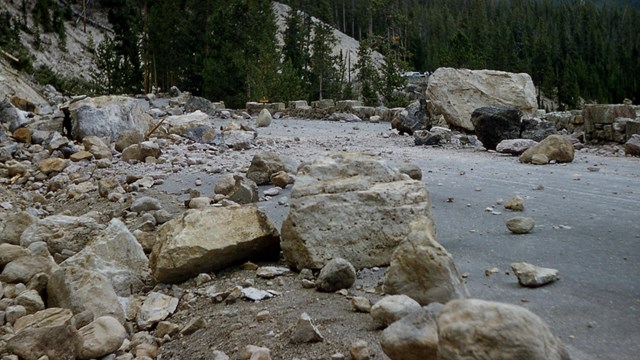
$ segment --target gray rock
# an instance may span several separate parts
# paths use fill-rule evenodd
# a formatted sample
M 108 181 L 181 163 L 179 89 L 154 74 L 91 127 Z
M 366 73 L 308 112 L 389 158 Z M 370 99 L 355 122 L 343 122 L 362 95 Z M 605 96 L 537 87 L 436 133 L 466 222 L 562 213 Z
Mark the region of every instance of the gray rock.
M 558 270 L 549 268 L 545 268 L 537 266 L 524 262 L 512 263 L 511 267 L 517 277 L 520 284 L 529 287 L 538 287 L 555 281 L 559 279 Z
M 503 153 L 515 155 L 520 155 L 529 148 L 537 144 L 537 142 L 533 140 L 529 139 L 508 139 L 500 141 L 496 146 L 496 152 Z
M 10 131 L 13 132 L 18 128 L 26 126 L 29 122 L 29 121 L 22 111 L 15 107 L 13 105 L 6 97 L 0 103 L 0 123 L 7 124 Z
M 212 102 L 207 99 L 201 97 L 193 96 L 189 96 L 185 104 L 185 112 L 190 112 L 200 111 L 210 116 L 214 116 L 216 109 Z
M 110 147 L 100 138 L 95 136 L 87 136 L 82 140 L 85 150 L 94 155 L 96 159 L 112 159 L 112 155 Z
M 455 300 L 447 303 L 437 318 L 438 328 L 438 360 L 476 359 L 480 353 L 484 359 L 503 360 L 523 359 L 534 360 L 570 360 L 569 356 L 561 341 L 552 334 L 549 328 L 538 316 L 519 306 L 473 299 L 466 300 Z
M 370 312 L 371 308 L 371 303 L 369 299 L 365 297 L 359 296 L 354 296 L 352 299 L 352 305 L 355 311 L 359 312 L 368 313 Z
M 526 234 L 530 232 L 535 226 L 535 222 L 533 218 L 529 217 L 524 217 L 520 216 L 516 217 L 507 220 L 506 225 L 509 231 L 515 234 Z
M 162 153 L 161 148 L 160 150 L 159 145 L 151 141 L 143 141 L 142 143 L 136 144 L 131 145 L 124 149 L 123 149 L 121 158 L 123 162 L 124 161 L 136 160 L 142 162 L 144 162 L 146 158 L 150 157 L 158 159 Z
M 236 175 L 230 174 L 226 174 L 217 179 L 214 189 L 214 193 L 223 195 L 228 196 L 233 192 L 236 182 Z
M 115 318 L 108 316 L 104 316 L 98 318 L 90 324 L 79 329 L 79 334 L 82 339 L 82 347 L 78 358 L 84 360 L 99 358 L 117 351 L 124 341 L 127 336 L 126 329 Z
M 138 129 L 128 129 L 119 134 L 115 145 L 115 150 L 122 153 L 124 149 L 132 145 L 139 144 L 144 141 L 144 136 L 142 132 Z
M 382 327 L 386 327 L 400 319 L 412 313 L 421 309 L 421 305 L 416 301 L 405 295 L 391 295 L 383 298 L 373 305 L 370 312 L 371 317 Z
M 436 319 L 434 315 L 423 308 L 412 313 L 393 323 L 383 331 L 380 342 L 383 352 L 392 360 L 437 360 L 438 340 L 438 332 Z
M 260 347 L 252 345 L 247 345 L 240 353 L 238 360 L 271 360 L 270 349 L 264 347 Z
M 356 277 L 356 271 L 352 264 L 346 260 L 341 258 L 337 258 L 329 261 L 321 270 L 316 281 L 316 288 L 321 291 L 328 292 L 333 292 L 342 289 L 348 289 L 354 284 Z
M 625 154 L 631 156 L 640 156 L 640 135 L 636 134 L 632 134 L 628 141 L 626 142 L 624 146 Z
M 290 272 L 289 268 L 284 267 L 268 266 L 262 266 L 264 267 L 259 267 L 256 271 L 256 276 L 262 278 L 271 279 L 279 276 L 284 275 Z
M 396 129 L 401 135 L 406 133 L 412 136 L 416 130 L 422 130 L 426 128 L 426 102 L 422 101 L 414 101 L 403 110 L 395 115 L 391 122 L 392 129 Z
M 256 126 L 259 127 L 266 127 L 270 126 L 272 122 L 272 118 L 271 114 L 267 108 L 261 110 L 256 121 Z
M 6 308 L 4 312 L 5 314 L 5 320 L 8 324 L 12 324 L 14 323 L 19 319 L 27 315 L 27 311 L 25 307 L 21 305 L 11 305 Z
M 0 275 L 0 280 L 9 283 L 21 283 L 25 284 L 29 282 L 33 276 L 39 273 L 43 273 L 50 274 L 57 266 L 53 261 L 53 260 L 47 257 L 37 256 L 23 256 L 25 257 L 20 257 L 7 264 Z
M 350 353 L 352 360 L 370 360 L 373 356 L 370 351 L 369 346 L 367 342 L 363 340 L 357 340 L 351 344 Z
M 209 208 L 201 210 L 190 210 L 166 223 L 157 230 L 157 239 L 150 258 L 150 266 L 157 281 L 170 282 L 184 280 L 204 272 L 220 270 L 232 264 L 248 260 L 269 257 L 277 257 L 279 253 L 279 235 L 274 226 L 264 213 L 253 206 L 246 206 L 218 208 Z
M 260 301 L 266 299 L 271 298 L 275 295 L 272 294 L 268 291 L 263 290 L 253 287 L 249 286 L 251 287 L 246 287 L 241 289 L 240 292 L 243 298 L 253 301 Z
M 330 115 L 327 119 L 327 120 L 332 121 L 355 122 L 361 122 L 362 120 L 361 118 L 354 114 L 341 112 L 337 112 Z
M 5 243 L 16 245 L 20 244 L 20 238 L 25 229 L 27 228 L 38 220 L 35 216 L 25 211 L 23 211 L 8 217 L 4 224 L 0 222 L 0 227 L 4 225 L 4 227 L 0 233 L 0 244 Z
M 137 212 L 138 213 L 150 211 L 158 210 L 162 209 L 162 205 L 160 201 L 154 198 L 144 196 L 146 197 L 141 197 L 134 200 L 130 207 L 131 211 Z
M 16 297 L 15 301 L 16 305 L 20 305 L 23 306 L 27 314 L 31 314 L 39 311 L 44 309 L 45 305 L 43 300 L 37 290 L 28 290 L 21 293 Z
M 144 301 L 137 315 L 136 320 L 137 326 L 143 329 L 147 329 L 151 327 L 155 324 L 166 319 L 170 315 L 174 313 L 180 299 L 156 292 L 151 292 Z
M 530 139 L 538 142 L 541 141 L 550 135 L 556 134 L 558 133 L 555 124 L 552 122 L 542 120 L 535 118 L 529 119 L 523 119 L 521 125 L 521 137 L 525 139 Z
M 305 312 L 299 318 L 296 325 L 293 330 L 291 338 L 291 343 L 303 343 L 320 342 L 324 340 L 323 336 L 320 333 L 317 328 L 313 323 L 309 315 Z
M 222 135 L 224 144 L 235 150 L 244 150 L 249 149 L 255 144 L 255 140 L 257 137 L 257 132 L 253 131 L 237 130 L 230 130 L 228 131 L 224 131 Z
M 475 109 L 471 115 L 471 121 L 474 127 L 477 136 L 487 150 L 495 150 L 497 145 L 503 140 L 520 138 L 522 112 L 516 108 L 511 106 L 488 106 Z
M 234 175 L 234 179 L 235 183 L 228 195 L 228 199 L 235 202 L 239 204 L 248 204 L 258 202 L 259 198 L 259 192 L 257 184 L 252 180 L 239 175 Z
M 504 208 L 507 209 L 515 211 L 523 211 L 524 209 L 524 200 L 521 196 L 515 195 L 504 203 Z
M 247 178 L 251 179 L 258 185 L 270 184 L 271 176 L 280 171 L 285 171 L 285 166 L 284 162 L 279 155 L 273 152 L 265 152 L 254 155 L 247 173 Z
M 30 255 L 30 252 L 26 249 L 20 246 L 7 243 L 0 243 L 0 268 L 2 268 L 7 264 L 21 257 Z

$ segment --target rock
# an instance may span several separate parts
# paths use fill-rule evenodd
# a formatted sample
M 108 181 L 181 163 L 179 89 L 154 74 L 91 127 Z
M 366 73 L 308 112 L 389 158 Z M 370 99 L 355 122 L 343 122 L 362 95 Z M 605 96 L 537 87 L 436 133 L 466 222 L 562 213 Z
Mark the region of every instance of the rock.
M 317 328 L 312 322 L 310 316 L 305 312 L 300 316 L 294 329 L 291 338 L 291 343 L 301 343 L 322 342 L 324 339 L 320 333 Z
M 529 148 L 539 143 L 530 139 L 507 139 L 499 142 L 496 146 L 495 150 L 500 153 L 505 153 L 515 155 L 520 155 Z
M 110 147 L 102 141 L 99 137 L 93 136 L 88 136 L 84 138 L 83 137 L 82 141 L 86 151 L 88 151 L 94 155 L 96 159 L 112 159 L 112 155 Z
M 9 131 L 13 131 L 12 132 L 21 127 L 25 127 L 29 122 L 23 112 L 13 106 L 13 105 L 8 99 L 4 98 L 0 103 L 0 123 L 4 124 L 8 124 Z
M 209 115 L 198 110 L 193 113 L 166 117 L 163 125 L 166 126 L 170 134 L 176 134 L 199 143 L 210 144 L 220 143 L 219 135 L 216 129 L 210 120 Z
M 503 140 L 520 138 L 522 112 L 516 108 L 511 106 L 488 106 L 475 109 L 471 115 L 471 120 L 477 136 L 487 150 L 495 150 L 497 145 Z
M 623 104 L 586 104 L 583 106 L 582 117 L 584 122 L 585 142 L 614 141 L 613 126 L 618 118 L 623 118 L 636 119 L 636 113 L 634 106 Z M 605 127 L 610 127 L 611 131 L 603 131 Z M 621 140 L 624 140 L 624 136 Z
M 519 157 L 519 161 L 523 163 L 528 163 L 532 162 L 532 157 L 537 154 L 545 155 L 549 160 L 553 160 L 559 163 L 568 162 L 572 162 L 574 158 L 574 147 L 569 140 L 560 135 L 550 135 L 538 144 L 528 149 Z
M 158 199 L 144 196 L 134 200 L 130 207 L 131 211 L 139 213 L 152 211 L 157 210 L 162 210 L 162 204 Z
M 380 342 L 383 352 L 392 360 L 437 360 L 438 340 L 438 330 L 435 316 L 426 310 L 420 309 L 391 324 L 383 331 Z
M 158 282 L 171 282 L 183 280 L 195 276 L 200 273 L 219 270 L 234 263 L 256 258 L 273 257 L 277 258 L 279 253 L 279 235 L 274 226 L 264 213 L 253 206 L 246 206 L 219 208 L 209 208 L 201 210 L 190 210 L 162 225 L 157 232 L 157 240 L 150 258 L 150 265 L 154 276 Z
M 87 360 L 89 359 L 100 358 L 111 353 L 115 353 L 120 347 L 127 336 L 126 329 L 115 318 L 108 316 L 104 316 L 98 318 L 89 324 L 79 329 L 78 333 L 81 337 L 83 341 L 79 356 L 79 359 Z
M 55 271 L 51 276 L 47 285 L 48 306 L 60 307 L 72 310 L 75 315 L 89 309 L 94 315 L 94 318 L 105 316 L 110 316 L 116 318 L 120 323 L 124 323 L 125 319 L 124 313 L 118 302 L 117 296 L 110 281 L 100 273 L 74 266 L 68 266 Z
M 146 283 L 150 282 L 150 272 L 148 260 L 141 245 L 131 233 L 123 222 L 114 217 L 108 224 L 105 230 L 99 234 L 81 251 L 63 262 L 60 266 L 77 266 L 96 271 L 109 279 L 114 289 L 119 296 L 128 296 L 141 291 Z
M 365 297 L 357 296 L 356 296 L 352 298 L 352 305 L 355 311 L 359 312 L 368 313 L 370 312 L 371 308 L 371 304 L 369 299 Z
M 369 349 L 368 343 L 363 340 L 356 340 L 351 346 L 350 353 L 352 360 L 368 360 L 372 358 L 372 355 Z
M 31 314 L 39 311 L 44 309 L 45 305 L 43 300 L 37 290 L 26 290 L 18 295 L 15 300 L 16 305 L 23 306 L 27 314 Z
M 416 301 L 408 296 L 404 295 L 389 295 L 391 296 L 386 296 L 373 305 L 370 312 L 371 317 L 382 327 L 386 327 L 409 314 L 421 309 L 421 305 Z
M 199 316 L 189 321 L 180 332 L 182 336 L 188 336 L 205 327 L 206 326 L 206 322 L 205 321 L 202 317 Z
M 246 176 L 258 185 L 268 184 L 270 182 L 271 176 L 280 171 L 285 171 L 285 165 L 283 160 L 274 152 L 265 152 L 254 155 Z
M 28 212 L 22 211 L 8 217 L 0 234 L 0 244 L 5 243 L 16 245 L 20 244 L 20 238 L 25 229 L 29 227 L 32 224 L 38 221 L 36 217 Z M 7 263 L 0 263 L 2 265 Z M 1 254 L 0 258 L 2 258 Z
M 138 129 L 129 129 L 122 131 L 119 135 L 115 144 L 115 150 L 122 153 L 124 149 L 132 145 L 139 144 L 144 141 L 144 136 L 142 132 Z
M 294 183 L 294 180 L 287 172 L 283 171 L 278 171 L 274 173 L 270 176 L 270 181 L 273 185 L 283 189 L 288 185 Z
M 57 173 L 61 172 L 70 164 L 69 160 L 58 158 L 48 158 L 43 160 L 38 163 L 38 170 L 39 170 L 46 175 L 56 172 Z
M 482 358 L 498 360 L 517 359 L 540 360 L 569 360 L 570 358 L 561 341 L 553 335 L 547 325 L 537 316 L 524 308 L 512 305 L 473 299 L 455 300 L 447 303 L 440 313 L 437 319 L 438 327 L 438 359 L 445 360 L 469 359 L 478 358 L 478 354 L 482 354 Z
M 57 266 L 50 258 L 41 256 L 24 256 L 16 259 L 7 264 L 0 275 L 0 280 L 9 283 L 21 283 L 25 284 L 29 282 L 33 276 L 39 273 L 43 273 L 50 274 Z
M 83 249 L 89 241 L 103 231 L 105 226 L 98 223 L 95 219 L 85 216 L 77 217 L 61 215 L 53 215 L 40 220 L 26 228 L 22 234 L 20 240 L 20 245 L 26 247 L 35 242 L 42 241 L 46 242 L 50 252 L 55 257 L 69 257 L 69 253 L 74 254 Z
M 214 116 L 215 114 L 216 108 L 212 102 L 207 99 L 201 97 L 193 96 L 189 96 L 185 104 L 185 112 L 192 113 L 190 112 L 200 111 L 210 116 Z
M 332 121 L 353 122 L 361 122 L 362 120 L 361 118 L 354 114 L 342 112 L 338 112 L 331 114 L 327 119 L 327 120 Z
M 445 303 L 453 299 L 464 297 L 468 294 L 451 256 L 436 240 L 433 221 L 429 219 L 420 219 L 411 224 L 411 231 L 406 238 L 397 248 L 391 256 L 391 263 L 384 276 L 383 289 L 387 294 L 406 294 L 422 305 L 426 305 L 432 302 Z
M 527 287 L 538 287 L 555 281 L 559 279 L 558 270 L 549 268 L 545 268 L 537 266 L 524 262 L 512 263 L 511 267 L 517 277 L 520 284 Z
M 256 270 L 256 276 L 262 278 L 268 279 L 272 279 L 276 277 L 284 275 L 290 272 L 289 268 L 283 267 L 268 266 L 264 266 L 257 269 Z
M 123 131 L 130 129 L 137 129 L 143 133 L 149 129 L 152 119 L 144 110 L 140 104 L 136 99 L 119 96 L 101 96 L 103 97 L 89 98 L 72 103 L 69 107 L 72 123 L 72 135 L 74 139 L 79 141 L 88 136 L 95 136 L 103 138 L 108 138 L 110 142 L 115 142 Z
M 7 264 L 21 257 L 30 255 L 30 252 L 26 249 L 20 246 L 7 243 L 0 243 L 0 268 L 2 268 Z
M 226 174 L 217 179 L 214 189 L 214 194 L 221 194 L 226 196 L 230 195 L 233 191 L 236 182 L 235 175 L 231 174 Z
M 212 355 L 212 360 L 230 360 L 229 356 L 228 356 L 223 352 L 218 350 L 214 350 L 211 355 Z
M 270 351 L 268 348 L 251 345 L 247 345 L 243 351 L 239 354 L 239 360 L 271 360 Z
M 507 209 L 515 211 L 523 211 L 524 209 L 524 200 L 521 196 L 515 195 L 515 196 L 508 200 L 504 203 L 504 208 Z
M 75 153 L 70 156 L 70 160 L 73 162 L 79 162 L 85 160 L 89 160 L 89 161 L 94 158 L 94 156 L 91 152 L 87 151 L 80 151 L 76 153 Z
M 11 306 L 7 306 L 4 312 L 5 317 L 5 321 L 9 324 L 13 324 L 14 323 L 21 318 L 27 315 L 27 311 L 25 307 L 21 305 L 9 305 Z
M 422 180 L 422 171 L 420 167 L 414 164 L 410 163 L 405 163 L 397 167 L 399 171 L 400 172 L 407 175 L 412 179 L 417 180 L 419 181 Z
M 13 131 L 12 137 L 18 142 L 27 144 L 31 144 L 32 140 L 31 136 L 31 132 L 28 128 L 24 127 L 20 127 Z
M 229 130 L 222 133 L 223 140 L 226 145 L 235 150 L 243 150 L 250 149 L 254 145 L 257 134 L 255 131 L 235 130 Z
M 270 298 L 274 296 L 271 292 L 263 290 L 250 286 L 240 289 L 240 293 L 243 298 L 250 300 L 255 302 Z
M 544 154 L 534 154 L 531 158 L 531 164 L 536 165 L 545 165 L 549 163 L 549 158 Z
M 413 135 L 415 131 L 426 129 L 426 104 L 423 99 L 422 101 L 414 101 L 403 110 L 394 116 L 391 122 L 391 128 L 397 130 L 401 135 L 407 133 L 405 134 Z
M 353 153 L 335 153 L 300 168 L 291 195 L 291 206 L 288 216 L 282 226 L 282 247 L 285 260 L 297 268 L 321 269 L 329 259 L 341 257 L 350 262 L 356 269 L 388 265 L 395 247 L 410 233 L 410 224 L 415 219 L 431 217 L 431 208 L 427 190 L 422 182 L 410 179 L 375 156 Z
M 632 134 L 628 141 L 626 142 L 624 146 L 625 154 L 631 156 L 640 156 L 640 135 L 636 134 Z
M 71 311 L 67 309 L 55 308 L 48 308 L 32 315 L 28 315 L 19 319 L 14 325 L 15 335 L 7 341 L 7 349 L 21 358 L 25 360 L 37 360 L 47 355 L 48 359 L 75 359 L 79 353 L 82 345 L 82 340 L 71 321 L 72 315 Z
M 161 148 L 160 150 L 159 145 L 151 141 L 143 141 L 142 143 L 136 144 L 131 145 L 122 151 L 122 161 L 127 161 L 136 160 L 142 162 L 144 162 L 147 157 L 151 157 L 156 159 L 159 158 L 162 153 Z
M 136 320 L 137 325 L 142 329 L 149 329 L 155 324 L 166 319 L 169 315 L 174 314 L 180 299 L 156 292 L 151 292 L 144 301 L 138 313 Z
M 536 118 L 530 119 L 523 119 L 521 125 L 521 130 L 520 134 L 522 138 L 526 139 L 530 139 L 538 142 L 541 141 L 550 135 L 558 134 L 558 132 L 554 123 L 553 122 L 541 120 Z
M 495 105 L 512 106 L 523 112 L 524 116 L 528 118 L 536 115 L 537 107 L 536 91 L 530 75 L 522 73 L 518 74 L 491 70 L 476 70 L 445 68 L 439 68 L 430 76 L 427 91 L 427 96 L 431 101 L 432 117 L 441 114 L 445 117 L 447 124 L 454 127 L 473 131 L 475 129 L 470 117 L 474 110 L 486 106 Z
M 180 326 L 177 325 L 168 321 L 159 321 L 156 327 L 155 333 L 155 337 L 160 338 L 164 338 L 162 337 L 166 336 L 172 337 L 176 335 L 180 332 Z
M 256 121 L 256 126 L 259 127 L 268 127 L 270 124 L 271 126 L 272 118 L 271 114 L 267 108 L 261 110 Z
M 343 289 L 348 289 L 354 284 L 356 277 L 356 271 L 352 264 L 346 260 L 341 258 L 336 258 L 329 261 L 321 270 L 316 281 L 316 288 L 321 291 L 328 292 L 334 292 Z
M 235 202 L 239 204 L 247 204 L 254 203 L 259 201 L 259 192 L 256 183 L 252 180 L 239 175 L 233 175 L 235 182 L 233 187 L 230 191 L 228 195 L 228 199 Z
M 414 137 L 414 144 L 417 146 L 429 146 L 440 145 L 443 140 L 442 136 L 438 134 L 434 134 L 429 131 L 425 130 L 417 130 L 413 133 Z
M 189 201 L 188 208 L 191 209 L 202 209 L 207 207 L 211 205 L 212 200 L 210 198 L 206 197 L 197 197 L 190 200 Z
M 515 234 L 526 234 L 530 232 L 535 226 L 535 222 L 533 218 L 520 216 L 516 217 L 507 220 L 506 225 L 509 230 L 510 231 Z

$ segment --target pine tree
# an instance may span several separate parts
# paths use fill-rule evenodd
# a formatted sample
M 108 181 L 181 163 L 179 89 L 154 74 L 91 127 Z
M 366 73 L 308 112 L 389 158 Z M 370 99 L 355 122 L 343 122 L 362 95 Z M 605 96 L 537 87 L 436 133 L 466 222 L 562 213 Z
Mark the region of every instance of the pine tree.
M 310 68 L 312 92 L 312 98 L 322 99 L 331 97 L 335 94 L 331 93 L 332 82 L 336 80 L 337 71 L 335 70 L 336 59 L 332 54 L 332 48 L 336 41 L 332 28 L 322 23 L 315 23 L 313 29 L 313 38 L 311 42 L 311 61 Z
M 358 74 L 356 80 L 360 87 L 360 94 L 365 105 L 370 106 L 375 106 L 379 105 L 379 100 L 377 90 L 379 87 L 380 77 L 376 68 L 373 63 L 372 56 L 372 51 L 368 42 L 369 41 L 362 41 L 358 50 L 358 60 L 354 68 L 358 71 Z

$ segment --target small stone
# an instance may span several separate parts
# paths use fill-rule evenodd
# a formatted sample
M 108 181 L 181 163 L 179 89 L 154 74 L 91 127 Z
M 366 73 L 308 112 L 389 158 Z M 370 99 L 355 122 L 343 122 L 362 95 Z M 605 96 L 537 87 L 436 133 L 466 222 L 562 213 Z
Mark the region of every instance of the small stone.
M 17 320 L 27 315 L 27 311 L 24 306 L 20 305 L 11 305 L 13 306 L 8 306 L 5 310 L 5 321 L 10 324 L 12 324 Z
M 525 262 L 519 263 L 512 263 L 511 267 L 517 277 L 520 284 L 527 287 L 538 287 L 555 281 L 559 279 L 558 270 L 550 268 L 545 268 L 533 265 Z
M 267 291 L 262 290 L 252 287 L 248 287 L 241 289 L 241 293 L 244 298 L 254 301 L 258 301 L 266 299 L 273 297 L 273 296 L 274 295 Z
M 518 216 L 520 217 L 515 217 L 507 220 L 506 225 L 509 230 L 510 231 L 515 234 L 526 234 L 530 232 L 535 226 L 535 222 L 532 218 L 528 217 L 524 217 Z
M 270 315 L 270 312 L 266 310 L 262 310 L 264 311 L 260 311 L 256 316 L 256 320 L 259 322 L 265 321 L 269 319 Z
M 180 330 L 180 329 L 179 325 L 172 323 L 168 321 L 161 321 L 156 325 L 155 337 L 159 338 L 163 338 L 168 335 L 168 336 L 172 337 L 176 335 Z
M 211 199 L 208 197 L 197 197 L 190 200 L 188 206 L 189 209 L 201 209 L 209 207 L 211 203 Z
M 504 203 L 504 208 L 507 209 L 515 211 L 523 211 L 524 209 L 524 199 L 520 196 L 516 195 Z
M 196 284 L 197 286 L 201 286 L 211 281 L 212 281 L 212 277 L 209 274 L 205 273 L 200 273 L 195 279 Z
M 264 191 L 264 195 L 267 196 L 276 196 L 280 194 L 282 190 L 281 189 L 280 187 L 274 187 Z
M 350 353 L 353 360 L 368 360 L 372 358 L 372 356 L 368 346 L 367 342 L 363 340 L 358 340 L 351 345 Z
M 135 200 L 130 207 L 131 211 L 139 213 L 142 212 L 156 210 L 161 210 L 162 206 L 159 200 L 154 198 L 148 197 L 140 197 Z
M 22 305 L 26 310 L 27 314 L 31 314 L 44 309 L 45 307 L 44 301 L 36 290 L 26 290 L 18 295 L 15 300 L 16 305 Z
M 371 303 L 369 299 L 365 297 L 357 296 L 352 298 L 352 305 L 355 311 L 365 313 L 369 313 L 371 309 Z
M 303 288 L 312 289 L 310 288 L 315 288 L 316 284 L 315 281 L 310 280 L 306 279 L 302 279 L 301 281 Z
M 391 295 L 393 296 L 388 296 L 382 299 L 372 306 L 370 313 L 372 317 L 381 327 L 385 327 L 407 315 L 421 308 L 420 304 L 413 299 L 405 295 Z
M 310 317 L 306 312 L 301 315 L 293 331 L 291 339 L 292 343 L 303 343 L 320 342 L 324 340 L 323 336 L 320 333 L 316 327 L 312 322 Z
M 193 319 L 188 323 L 184 327 L 181 331 L 182 336 L 187 336 L 192 334 L 206 326 L 206 324 L 205 320 L 201 317 L 196 317 L 198 318 Z
M 212 354 L 212 360 L 230 360 L 229 356 L 227 355 L 223 352 L 218 350 L 214 350 Z
M 270 349 L 264 347 L 260 347 L 252 345 L 247 345 L 244 350 L 240 353 L 239 358 L 241 360 L 271 360 Z
M 290 272 L 289 268 L 282 267 L 268 266 L 263 266 L 265 267 L 261 267 L 256 270 L 256 276 L 257 276 L 261 278 L 270 279 L 283 275 L 289 272 Z
M 351 287 L 355 281 L 356 277 L 356 272 L 354 266 L 347 260 L 340 258 L 331 260 L 322 268 L 316 281 L 316 288 L 321 291 L 332 292 L 342 289 L 347 289 Z
M 94 156 L 91 152 L 87 151 L 80 151 L 73 154 L 69 157 L 72 162 L 79 162 L 83 160 L 91 160 Z

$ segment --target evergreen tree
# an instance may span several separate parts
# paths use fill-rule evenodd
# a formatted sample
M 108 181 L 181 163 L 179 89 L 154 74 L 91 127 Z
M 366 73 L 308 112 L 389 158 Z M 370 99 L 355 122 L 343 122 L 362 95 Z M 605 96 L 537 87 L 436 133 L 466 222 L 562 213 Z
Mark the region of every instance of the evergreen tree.
M 332 54 L 332 48 L 336 41 L 332 28 L 322 23 L 316 23 L 313 27 L 313 38 L 311 42 L 311 62 L 310 66 L 311 84 L 312 98 L 322 99 L 332 97 L 337 94 L 331 93 L 332 83 L 336 80 L 337 72 L 335 67 L 336 63 L 336 59 Z
M 377 90 L 379 88 L 380 80 L 379 74 L 375 66 L 374 66 L 371 53 L 372 51 L 368 41 L 362 41 L 358 50 L 358 60 L 354 68 L 359 72 L 357 73 L 356 80 L 360 87 L 360 94 L 365 105 L 370 106 L 375 106 L 379 105 L 379 100 Z

